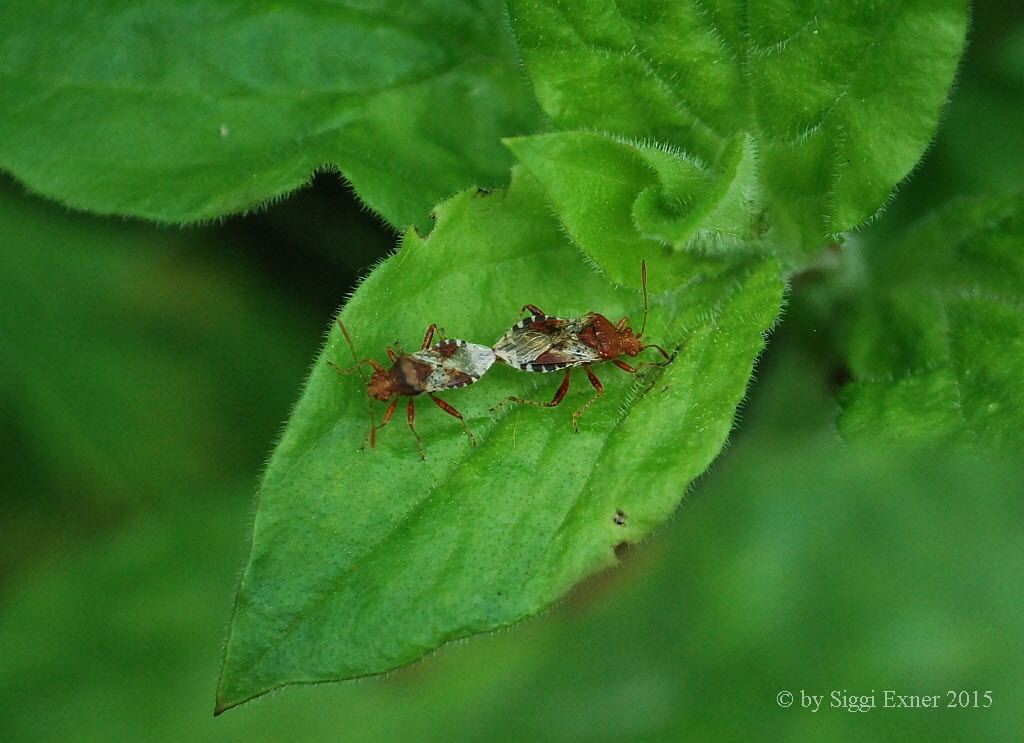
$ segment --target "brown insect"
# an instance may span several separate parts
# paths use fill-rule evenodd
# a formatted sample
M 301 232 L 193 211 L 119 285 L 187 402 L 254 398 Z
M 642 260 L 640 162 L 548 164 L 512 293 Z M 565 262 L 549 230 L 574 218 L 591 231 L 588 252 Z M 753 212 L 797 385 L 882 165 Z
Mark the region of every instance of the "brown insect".
M 616 325 L 599 313 L 591 312 L 580 318 L 560 318 L 546 315 L 539 307 L 529 304 L 522 306 L 520 313 L 529 310 L 531 315 L 521 320 L 502 336 L 493 347 L 497 360 L 524 371 L 544 373 L 565 370 L 564 378 L 550 403 L 509 396 L 491 409 L 497 409 L 509 401 L 550 407 L 560 404 L 568 392 L 572 368 L 582 366 L 597 394 L 573 414 L 573 428 L 578 432 L 578 419 L 604 392 L 602 384 L 590 368 L 591 364 L 608 361 L 624 371 L 635 374 L 644 366 L 659 365 L 654 362 L 642 362 L 634 367 L 616 357 L 624 355 L 634 357 L 646 349 L 655 348 L 668 362 L 672 358 L 663 348 L 655 344 L 644 344 L 642 340 L 648 316 L 648 300 L 646 263 L 642 261 L 642 284 L 644 303 L 643 323 L 638 334 L 629 325 L 629 317 L 622 317 Z
M 407 423 L 417 441 L 421 459 L 426 459 L 422 439 L 414 427 L 414 397 L 425 394 L 444 411 L 459 420 L 474 446 L 478 443 L 460 412 L 434 394 L 442 391 L 459 388 L 476 382 L 493 364 L 495 357 L 492 348 L 456 339 L 447 339 L 431 347 L 437 325 L 431 324 L 427 330 L 420 350 L 412 353 L 399 353 L 390 347 L 385 348 L 392 365 L 388 370 L 372 359 L 359 360 L 352 339 L 339 317 L 337 323 L 350 347 L 355 364 L 351 369 L 343 369 L 331 362 L 326 362 L 333 368 L 344 375 L 356 370 L 367 387 L 370 404 L 371 428 L 362 446 L 368 441 L 372 449 L 376 444 L 376 433 L 389 423 L 398 406 L 400 397 L 409 397 L 407 409 Z M 375 423 L 372 400 L 391 401 L 380 424 Z M 368 380 L 362 370 L 362 364 L 369 364 L 373 370 Z

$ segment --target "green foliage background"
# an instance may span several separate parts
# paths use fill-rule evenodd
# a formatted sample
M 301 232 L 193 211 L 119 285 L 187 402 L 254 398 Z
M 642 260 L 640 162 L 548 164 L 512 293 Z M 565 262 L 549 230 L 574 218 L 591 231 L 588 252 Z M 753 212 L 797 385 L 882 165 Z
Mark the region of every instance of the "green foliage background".
M 796 280 L 786 318 L 761 360 L 732 443 L 671 522 L 643 545 L 622 551 L 623 565 L 589 580 L 544 615 L 512 629 L 452 646 L 384 678 L 320 687 L 294 687 L 214 720 L 209 714 L 228 611 L 245 555 L 256 475 L 320 344 L 325 323 L 364 266 L 391 249 L 396 236 L 360 209 L 334 175 L 321 174 L 311 187 L 262 212 L 209 227 L 161 228 L 76 214 L 32 196 L 7 178 L 0 199 L 0 287 L 6 308 L 0 320 L 0 456 L 5 480 L 0 547 L 0 739 L 16 741 L 89 740 L 726 740 L 1013 739 L 1021 727 L 1024 536 L 1020 510 L 1024 472 L 1017 463 L 975 453 L 926 457 L 863 442 L 849 450 L 837 443 L 835 387 L 846 379 L 835 341 L 873 329 L 844 328 L 834 321 L 836 286 L 811 274 Z M 1024 25 L 1018 13 L 981 4 L 975 8 L 970 45 L 940 133 L 927 158 L 880 218 L 856 237 L 868 256 L 901 238 L 904 229 L 949 199 L 1018 186 L 1024 162 Z M 916 694 L 991 689 L 991 709 L 847 712 L 778 708 L 778 691 L 865 694 L 889 688 Z M 507 115 L 521 124 L 537 114 L 524 107 Z M 496 153 L 496 173 L 509 163 Z

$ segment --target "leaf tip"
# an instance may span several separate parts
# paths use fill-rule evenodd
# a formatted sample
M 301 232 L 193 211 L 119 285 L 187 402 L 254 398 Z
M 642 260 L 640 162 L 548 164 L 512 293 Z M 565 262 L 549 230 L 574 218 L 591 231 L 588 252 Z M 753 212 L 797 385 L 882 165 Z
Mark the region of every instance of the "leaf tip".
M 213 714 L 214 717 L 218 717 L 227 710 L 231 709 L 242 702 L 236 701 L 229 701 L 224 698 L 221 689 L 218 689 L 215 696 L 215 702 Z
M 215 694 L 215 702 L 213 716 L 218 717 L 225 712 L 266 693 L 266 691 L 258 691 L 256 692 L 243 690 L 240 694 L 237 687 L 233 689 L 226 689 L 222 679 Z

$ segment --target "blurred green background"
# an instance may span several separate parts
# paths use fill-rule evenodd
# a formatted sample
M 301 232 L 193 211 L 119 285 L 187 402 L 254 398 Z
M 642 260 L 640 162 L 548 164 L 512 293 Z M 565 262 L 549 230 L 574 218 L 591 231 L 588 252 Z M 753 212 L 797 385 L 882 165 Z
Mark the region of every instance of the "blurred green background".
M 833 390 L 844 374 L 831 343 L 828 276 L 798 281 L 784 322 L 762 360 L 730 447 L 690 493 L 674 520 L 645 544 L 622 552 L 623 566 L 586 582 L 546 615 L 503 632 L 459 643 L 386 677 L 318 687 L 291 687 L 213 719 L 213 692 L 236 581 L 244 562 L 257 475 L 337 308 L 360 274 L 397 239 L 358 206 L 336 175 L 326 173 L 282 204 L 219 224 L 177 230 L 76 214 L 24 193 L 10 178 L 0 181 L 0 412 L 0 457 L 6 486 L 0 514 L 0 741 L 733 740 L 834 740 L 899 739 L 1016 740 L 1024 726 L 1024 525 L 1024 467 L 1016 463 L 847 449 L 835 435 Z M 883 241 L 949 198 L 1017 185 L 1024 170 L 1024 20 L 1008 3 L 976 6 L 970 45 L 944 124 L 926 160 L 880 218 L 852 241 Z M 800 693 L 880 694 L 940 694 L 942 709 L 846 711 L 800 709 Z M 947 691 L 992 691 L 988 709 L 945 709 Z M 777 706 L 780 691 L 797 694 L 793 709 Z

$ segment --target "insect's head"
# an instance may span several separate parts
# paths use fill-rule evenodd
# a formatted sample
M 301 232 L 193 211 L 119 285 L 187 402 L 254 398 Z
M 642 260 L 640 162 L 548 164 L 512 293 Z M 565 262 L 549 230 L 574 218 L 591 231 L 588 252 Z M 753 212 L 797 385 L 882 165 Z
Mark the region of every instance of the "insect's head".
M 628 326 L 628 318 L 624 317 L 615 325 L 603 315 L 596 313 L 588 313 L 584 330 L 580 333 L 580 339 L 585 343 L 597 349 L 603 359 L 612 359 L 622 355 L 637 356 L 645 347 L 640 337 Z
M 632 356 L 636 356 L 647 347 L 643 343 L 641 339 L 641 335 L 636 334 L 628 325 L 621 329 L 618 341 L 621 354 Z
M 388 401 L 394 394 L 394 386 L 389 370 L 374 370 L 367 383 L 368 393 L 371 398 L 382 401 Z

